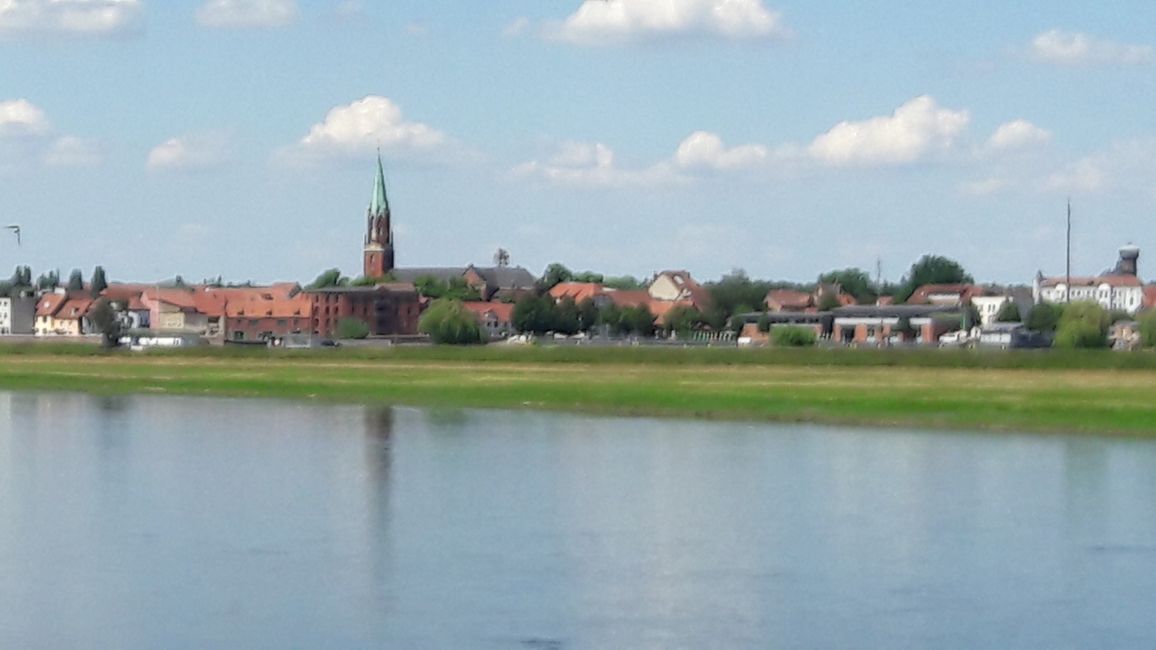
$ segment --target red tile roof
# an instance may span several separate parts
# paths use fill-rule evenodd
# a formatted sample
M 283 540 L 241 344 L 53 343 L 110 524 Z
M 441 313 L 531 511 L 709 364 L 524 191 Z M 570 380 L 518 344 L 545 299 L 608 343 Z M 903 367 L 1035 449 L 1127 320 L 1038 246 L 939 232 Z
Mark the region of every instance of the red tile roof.
M 968 302 L 973 297 L 986 295 L 987 291 L 981 286 L 973 284 L 927 284 L 917 288 L 907 301 L 908 304 L 928 304 L 932 295 L 956 295 L 961 302 Z
M 496 302 L 470 301 L 463 302 L 463 306 L 468 310 L 481 317 L 488 313 L 493 313 L 499 322 L 504 323 L 508 323 L 512 321 L 514 309 L 514 305 L 510 303 Z
M 36 312 L 36 317 L 51 317 L 55 315 L 67 300 L 67 295 L 53 293 L 44 295 L 37 303 Z
M 768 307 L 773 309 L 777 308 L 783 310 L 803 310 L 813 305 L 813 296 L 809 293 L 783 289 L 769 291 L 765 299 L 765 303 Z
M 600 284 L 596 283 L 562 282 L 549 290 L 549 295 L 557 301 L 567 298 L 571 298 L 576 302 L 581 302 L 586 299 L 591 299 L 597 296 L 605 294 L 607 290 Z
M 649 293 L 644 290 L 618 290 L 614 291 L 608 291 L 606 294 L 617 307 L 633 307 L 642 304 L 649 304 L 651 300 Z
M 1071 276 L 1071 286 L 1097 286 L 1105 284 L 1114 287 L 1139 287 L 1143 286 L 1138 277 L 1130 275 L 1108 275 L 1104 276 L 1084 277 Z M 1059 277 L 1053 277 L 1043 278 L 1039 284 L 1043 287 L 1053 287 L 1067 283 L 1067 279 L 1064 275 Z

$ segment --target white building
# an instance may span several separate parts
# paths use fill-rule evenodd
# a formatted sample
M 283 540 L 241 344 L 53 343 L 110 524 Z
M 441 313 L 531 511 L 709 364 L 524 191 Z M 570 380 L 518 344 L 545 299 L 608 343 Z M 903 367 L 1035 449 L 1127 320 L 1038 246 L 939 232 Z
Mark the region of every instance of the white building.
M 1065 277 L 1037 277 L 1033 287 L 1033 297 L 1037 303 L 1059 303 L 1083 301 L 1094 301 L 1107 310 L 1116 310 L 1134 314 L 1143 307 L 1144 296 L 1143 285 L 1137 276 L 1119 275 L 1105 275 L 1093 277 L 1072 277 L 1070 286 Z
M 996 322 L 996 318 L 1000 311 L 1006 304 L 1013 301 L 1012 296 L 1002 295 L 994 295 L 990 296 L 975 296 L 971 298 L 971 302 L 978 312 L 980 317 L 981 325 L 985 327 L 989 326 Z

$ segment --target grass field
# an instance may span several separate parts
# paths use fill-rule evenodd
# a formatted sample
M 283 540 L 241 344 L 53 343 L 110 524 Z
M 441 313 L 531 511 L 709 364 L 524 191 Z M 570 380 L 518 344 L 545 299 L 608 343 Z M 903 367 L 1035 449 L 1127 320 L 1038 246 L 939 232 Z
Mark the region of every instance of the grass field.
M 271 352 L 263 349 L 198 349 L 157 354 L 103 353 L 89 347 L 0 347 L 0 389 L 239 396 L 432 406 L 552 409 L 593 413 L 979 429 L 1156 435 L 1156 355 L 1099 353 L 1058 355 L 1053 353 L 987 354 L 947 351 L 866 351 L 597 348 L 409 348 Z

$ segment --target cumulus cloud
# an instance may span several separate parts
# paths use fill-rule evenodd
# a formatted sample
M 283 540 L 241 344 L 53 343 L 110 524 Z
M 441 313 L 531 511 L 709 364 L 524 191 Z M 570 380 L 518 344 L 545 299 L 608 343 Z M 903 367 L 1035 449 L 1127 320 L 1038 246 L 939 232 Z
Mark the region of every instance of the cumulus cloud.
M 551 39 L 586 45 L 670 36 L 697 35 L 739 40 L 771 39 L 787 37 L 788 31 L 783 27 L 780 14 L 765 6 L 763 0 L 585 0 L 576 11 L 560 23 L 547 26 L 544 34 Z
M 53 142 L 44 155 L 44 162 L 50 166 L 61 167 L 88 167 L 97 165 L 103 160 L 103 154 L 98 142 L 73 136 L 62 136 Z
M 221 28 L 263 28 L 282 27 L 292 23 L 298 18 L 298 10 L 295 0 L 207 0 L 198 10 L 196 14 L 198 23 L 206 27 Z
M 994 177 L 979 180 L 964 182 L 959 187 L 960 192 L 969 196 L 988 196 L 1006 189 L 1011 185 L 1006 179 Z
M 426 124 L 405 119 L 401 109 L 388 98 L 372 95 L 348 104 L 331 108 L 323 121 L 312 126 L 309 132 L 295 145 L 282 153 L 290 156 L 308 158 L 357 157 L 372 153 L 376 147 L 387 153 L 403 156 L 427 156 L 445 152 L 450 143 L 446 135 Z
M 142 0 L 0 0 L 0 36 L 9 35 L 56 33 L 82 36 L 107 36 L 122 33 L 134 27 L 142 12 Z
M 43 110 L 25 99 L 21 98 L 16 100 L 0 101 L 0 138 L 10 138 L 40 136 L 50 132 L 51 126 Z
M 722 170 L 749 169 L 762 165 L 768 160 L 769 152 L 765 146 L 752 144 L 727 148 L 718 135 L 704 131 L 696 131 L 681 142 L 674 156 L 675 163 L 683 168 L 692 169 L 696 168 Z
M 148 154 L 146 166 L 151 170 L 160 171 L 200 171 L 213 168 L 223 163 L 228 157 L 227 141 L 223 136 L 215 134 L 195 134 L 171 138 L 153 148 Z
M 1151 45 L 1125 44 L 1097 38 L 1083 33 L 1054 29 L 1038 35 L 1033 39 L 1030 48 L 1030 55 L 1037 62 L 1056 65 L 1077 67 L 1081 66 L 1132 65 L 1150 63 L 1156 60 L 1156 51 Z
M 43 163 L 55 166 L 87 166 L 99 163 L 102 157 L 99 148 L 95 142 L 67 135 L 59 135 L 43 110 L 26 99 L 0 101 L 0 162 L 5 167 L 25 167 L 31 163 Z
M 844 121 L 817 137 L 808 148 L 808 153 L 817 160 L 828 165 L 845 166 L 903 165 L 916 162 L 932 154 L 950 149 L 959 135 L 965 130 L 970 121 L 970 114 L 965 110 L 954 110 L 940 107 L 932 97 L 920 96 L 907 102 L 898 108 L 889 116 L 881 116 L 858 122 Z
M 563 142 L 550 158 L 544 161 L 532 161 L 518 166 L 513 170 L 516 177 L 539 180 L 560 185 L 616 188 L 637 187 L 649 187 L 667 184 L 681 180 L 668 163 L 660 163 L 648 168 L 639 169 L 623 168 L 618 165 L 613 150 L 602 143 Z
M 1052 140 L 1052 133 L 1023 119 L 1017 119 L 1000 125 L 988 140 L 988 147 L 995 151 L 1008 151 L 1046 144 Z

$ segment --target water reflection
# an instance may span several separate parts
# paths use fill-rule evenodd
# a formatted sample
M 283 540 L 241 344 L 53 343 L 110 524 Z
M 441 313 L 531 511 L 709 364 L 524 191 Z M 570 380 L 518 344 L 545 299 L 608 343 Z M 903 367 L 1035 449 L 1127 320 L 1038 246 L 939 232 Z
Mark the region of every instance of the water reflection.
M 281 402 L 0 393 L 0 647 L 636 647 L 1151 647 L 1156 640 L 1147 619 L 1156 602 L 1149 578 L 1156 570 L 1156 446 L 1152 442 L 1054 436 L 977 435 L 579 417 L 552 414 L 328 406 Z

